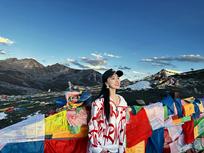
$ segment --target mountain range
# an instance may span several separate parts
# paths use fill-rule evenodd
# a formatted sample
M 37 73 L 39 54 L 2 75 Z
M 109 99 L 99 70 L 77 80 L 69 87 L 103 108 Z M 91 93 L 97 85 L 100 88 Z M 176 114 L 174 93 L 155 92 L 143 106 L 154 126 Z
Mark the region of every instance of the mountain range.
M 68 87 L 68 83 L 70 80 L 72 84 L 82 86 L 93 86 L 97 85 L 101 83 L 101 74 L 93 69 L 81 70 L 73 69 L 58 63 L 48 66 L 44 66 L 34 59 L 24 59 L 10 58 L 5 60 L 0 60 L 0 94 L 6 94 L 10 95 L 12 94 L 16 95 L 21 94 L 31 94 L 43 91 L 47 91 L 51 88 L 51 91 L 62 91 Z
M 83 70 L 73 69 L 58 63 L 54 64 L 55 65 L 44 66 L 34 59 L 24 59 L 11 58 L 4 60 L 0 60 L 0 94 L 14 95 L 33 94 L 50 90 L 53 91 L 64 91 L 68 86 L 69 81 L 74 85 L 86 87 L 91 87 L 96 93 L 100 89 L 101 79 L 101 73 L 91 69 Z M 204 69 L 198 70 L 193 70 L 186 72 L 181 73 L 176 71 L 163 69 L 155 74 L 147 77 L 139 81 L 148 81 L 150 84 L 152 90 L 176 90 L 183 93 L 188 96 L 193 95 L 204 95 Z M 124 87 L 135 83 L 126 79 L 121 82 L 121 86 Z M 150 92 L 150 90 L 146 92 Z

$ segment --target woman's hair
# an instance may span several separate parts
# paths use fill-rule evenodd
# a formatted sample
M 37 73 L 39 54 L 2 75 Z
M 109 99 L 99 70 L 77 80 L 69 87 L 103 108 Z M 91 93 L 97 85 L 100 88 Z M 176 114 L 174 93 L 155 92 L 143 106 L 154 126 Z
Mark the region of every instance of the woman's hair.
M 107 84 L 103 83 L 102 88 L 99 95 L 96 97 L 99 98 L 103 97 L 104 99 L 104 113 L 106 117 L 107 121 L 109 121 L 110 115 L 110 102 L 109 104 L 110 99 L 110 95 L 109 90 L 106 85 Z
M 104 113 L 106 117 L 107 121 L 109 121 L 110 115 L 110 95 L 109 90 L 106 85 L 105 83 L 109 77 L 110 77 L 114 74 L 117 74 L 118 77 L 121 77 L 123 74 L 124 73 L 120 70 L 116 71 L 112 69 L 108 69 L 110 70 L 105 71 L 103 75 L 102 76 L 102 88 L 99 95 L 96 97 L 99 98 L 103 97 L 104 99 Z

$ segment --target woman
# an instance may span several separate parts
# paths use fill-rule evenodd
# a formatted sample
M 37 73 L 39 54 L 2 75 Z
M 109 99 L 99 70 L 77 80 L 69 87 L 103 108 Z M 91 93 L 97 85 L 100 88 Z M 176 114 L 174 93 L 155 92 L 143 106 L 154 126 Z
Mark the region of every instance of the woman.
M 116 95 L 116 90 L 120 88 L 120 78 L 123 74 L 123 72 L 121 71 L 115 71 L 112 69 L 108 69 L 102 76 L 102 88 L 100 93 L 97 99 L 92 103 L 91 118 L 90 122 L 89 123 L 89 135 L 88 133 L 90 144 L 88 150 L 91 153 L 105 153 L 110 152 L 117 153 L 121 153 L 125 152 L 126 143 L 125 139 L 126 117 L 127 108 L 127 104 L 123 97 L 117 94 Z

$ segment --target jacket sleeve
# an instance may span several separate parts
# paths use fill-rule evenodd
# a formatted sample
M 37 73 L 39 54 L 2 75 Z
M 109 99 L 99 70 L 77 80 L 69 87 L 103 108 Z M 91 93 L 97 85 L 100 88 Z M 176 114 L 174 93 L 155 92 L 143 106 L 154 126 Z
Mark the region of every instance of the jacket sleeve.
M 103 122 L 102 118 L 103 112 L 102 106 L 100 102 L 95 101 L 95 102 L 92 103 L 91 114 L 91 118 L 88 125 L 89 127 L 89 131 L 88 136 L 90 145 L 89 143 L 89 152 L 92 153 L 99 153 L 104 149 L 101 146 L 100 142 L 99 141 L 99 135 L 101 128 L 101 123 Z

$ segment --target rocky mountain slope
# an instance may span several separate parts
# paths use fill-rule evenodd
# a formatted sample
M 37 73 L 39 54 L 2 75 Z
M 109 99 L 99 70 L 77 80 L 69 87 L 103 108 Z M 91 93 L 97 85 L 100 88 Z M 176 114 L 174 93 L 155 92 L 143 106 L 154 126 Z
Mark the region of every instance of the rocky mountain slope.
M 204 94 L 204 69 L 200 69 L 200 70 L 191 71 L 180 73 L 179 73 L 172 75 L 159 75 L 161 72 L 153 76 L 152 76 L 151 80 L 149 80 L 154 88 L 159 89 L 169 89 L 167 88 L 176 89 L 184 92 L 199 94 Z M 161 71 L 163 71 L 162 74 L 164 71 L 164 70 Z
M 126 87 L 126 90 L 121 92 L 121 95 L 123 95 L 129 103 L 130 105 L 135 104 L 137 103 L 135 99 L 140 99 L 144 100 L 147 105 L 150 102 L 155 102 L 160 101 L 163 96 L 167 93 L 171 93 L 172 94 L 176 92 L 179 93 L 180 97 L 188 97 L 192 96 L 197 97 L 204 97 L 204 69 L 192 71 L 181 73 L 174 71 L 170 71 L 164 69 L 153 75 L 147 77 L 139 81 L 137 81 L 131 85 Z M 151 87 L 152 88 L 146 88 L 144 85 L 144 88 L 135 88 L 133 87 L 138 87 L 137 84 L 145 81 L 148 82 Z
M 22 59 L 20 60 L 15 58 L 11 58 L 6 60 L 0 60 L 0 94 L 29 94 L 36 93 L 40 91 L 47 91 L 51 88 L 51 91 L 61 91 L 66 89 L 68 85 L 68 81 L 71 81 L 74 85 L 87 86 L 92 86 L 100 84 L 101 80 L 101 74 L 98 72 L 90 69 L 88 70 L 81 70 L 73 69 L 57 63 L 53 65 L 49 66 L 44 66 L 35 60 L 33 59 Z

